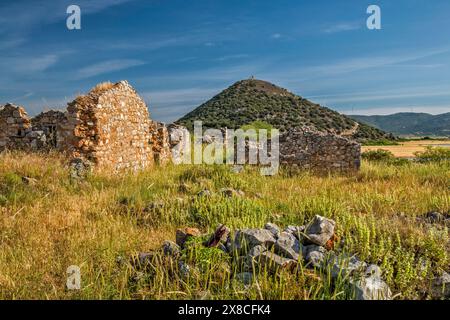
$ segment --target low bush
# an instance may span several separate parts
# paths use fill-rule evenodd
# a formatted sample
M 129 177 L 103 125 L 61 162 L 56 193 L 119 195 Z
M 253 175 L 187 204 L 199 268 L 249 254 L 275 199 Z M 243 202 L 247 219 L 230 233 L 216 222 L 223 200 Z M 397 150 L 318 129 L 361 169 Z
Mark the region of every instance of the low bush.
M 450 161 L 450 149 L 448 148 L 438 147 L 434 147 L 428 146 L 425 151 L 419 152 L 414 153 L 418 162 L 439 162 Z
M 383 149 L 380 149 L 376 150 L 370 150 L 362 153 L 362 158 L 369 161 L 389 161 L 395 158 L 395 157 L 392 152 Z

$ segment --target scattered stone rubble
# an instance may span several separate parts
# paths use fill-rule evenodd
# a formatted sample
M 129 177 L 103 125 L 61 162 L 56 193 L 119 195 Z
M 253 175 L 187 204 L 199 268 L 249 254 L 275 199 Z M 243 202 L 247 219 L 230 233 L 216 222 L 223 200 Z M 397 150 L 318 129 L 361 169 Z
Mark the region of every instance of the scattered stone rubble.
M 355 256 L 326 249 L 326 244 L 330 241 L 337 241 L 335 234 L 335 221 L 316 215 L 313 220 L 307 226 L 289 226 L 283 229 L 272 223 L 268 223 L 262 228 L 239 229 L 232 232 L 224 225 L 220 225 L 212 235 L 202 244 L 206 248 L 217 248 L 230 255 L 235 266 L 238 271 L 234 273 L 233 278 L 246 284 L 251 284 L 257 271 L 262 269 L 274 275 L 282 270 L 289 272 L 298 272 L 300 262 L 308 268 L 318 271 L 329 272 L 333 280 L 346 281 L 349 290 L 357 300 L 392 300 L 392 294 L 389 287 L 382 277 L 382 270 L 377 266 L 360 260 Z M 181 258 L 181 253 L 188 239 L 204 236 L 198 229 L 192 228 L 177 229 L 176 236 L 176 243 L 165 241 L 161 249 L 162 253 L 177 260 L 181 277 L 186 279 L 195 267 L 188 264 Z M 153 253 L 141 253 L 138 257 L 138 261 L 144 261 Z
M 432 283 L 431 294 L 433 298 L 438 299 L 449 299 L 450 297 L 450 274 L 443 272 L 442 275 L 435 278 Z
M 435 211 L 431 211 L 426 214 L 425 218 L 421 218 L 421 217 L 418 218 L 419 222 L 423 222 L 427 224 L 441 224 L 450 227 L 450 214 L 448 213 L 442 213 Z

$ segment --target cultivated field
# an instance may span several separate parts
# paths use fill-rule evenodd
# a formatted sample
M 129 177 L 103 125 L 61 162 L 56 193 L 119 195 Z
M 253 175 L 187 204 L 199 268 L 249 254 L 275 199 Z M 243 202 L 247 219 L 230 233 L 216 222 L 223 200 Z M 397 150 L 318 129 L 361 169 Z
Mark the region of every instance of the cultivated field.
M 427 146 L 438 146 L 448 148 L 450 148 L 450 140 L 415 140 L 409 141 L 399 143 L 399 145 L 375 146 L 363 146 L 362 149 L 363 153 L 365 151 L 381 149 L 391 151 L 396 157 L 407 158 L 413 158 L 415 152 L 421 152 L 425 150 Z
M 273 222 L 283 227 L 289 224 L 300 225 L 317 214 L 335 219 L 340 250 L 358 254 L 360 259 L 379 265 L 396 299 L 424 299 L 432 277 L 450 269 L 448 229 L 441 225 L 431 225 L 418 221 L 430 211 L 448 212 L 450 208 L 450 167 L 448 163 L 391 165 L 363 162 L 361 171 L 353 175 L 318 176 L 304 172 L 290 172 L 283 170 L 279 176 L 264 177 L 254 168 L 248 168 L 240 174 L 232 173 L 227 166 L 184 166 L 150 169 L 137 175 L 128 174 L 116 175 L 97 173 L 82 181 L 70 181 L 68 168 L 60 156 L 16 153 L 0 154 L 0 299 L 221 299 L 347 299 L 350 294 L 338 283 L 332 286 L 326 273 L 303 269 L 295 274 L 283 273 L 276 276 L 260 275 L 255 284 L 248 287 L 232 279 L 233 270 L 228 269 L 226 259 L 205 255 L 197 267 L 199 271 L 187 280 L 178 275 L 176 264 L 164 259 L 149 269 L 137 271 L 129 259 L 139 253 L 158 248 L 165 239 L 174 240 L 176 228 L 188 226 L 211 232 L 222 222 L 231 228 L 246 227 L 261 227 L 267 222 Z M 81 267 L 81 290 L 66 290 L 66 270 L 71 264 Z M 198 192 L 206 188 L 216 193 L 223 186 L 245 191 L 243 196 L 228 198 L 215 194 L 211 198 L 195 196 Z M 21 177 L 30 177 L 37 180 L 27 181 Z

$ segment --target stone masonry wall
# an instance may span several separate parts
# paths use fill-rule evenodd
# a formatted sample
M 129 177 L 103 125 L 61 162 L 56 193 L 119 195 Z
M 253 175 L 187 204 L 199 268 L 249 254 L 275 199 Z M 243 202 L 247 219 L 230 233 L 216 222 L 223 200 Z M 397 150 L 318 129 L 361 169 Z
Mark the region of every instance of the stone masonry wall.
M 190 158 L 191 141 L 190 137 L 190 133 L 187 128 L 179 125 L 173 124 L 168 125 L 169 140 L 172 160 L 174 164 L 181 164 L 186 157 Z
M 160 164 L 167 164 L 171 159 L 170 139 L 169 134 L 168 128 L 166 127 L 164 123 L 153 121 L 151 121 L 150 131 L 151 133 L 151 141 L 152 149 L 154 156 L 155 163 Z
M 184 157 L 190 150 L 190 142 L 189 133 L 186 128 L 175 125 L 166 126 L 150 119 L 146 104 L 125 80 L 115 84 L 105 83 L 98 85 L 86 95 L 80 96 L 68 105 L 67 112 L 55 111 L 44 112 L 30 120 L 24 109 L 10 104 L 0 107 L 0 149 L 21 149 L 30 148 L 36 150 L 55 148 L 68 154 L 71 159 L 87 160 L 98 167 L 112 168 L 114 170 L 129 169 L 136 170 L 157 164 L 165 164 L 172 160 L 176 164 L 181 163 Z M 296 166 L 302 168 L 324 171 L 351 171 L 359 169 L 361 148 L 358 143 L 343 137 L 328 133 L 323 133 L 304 127 L 289 130 L 279 137 L 280 155 L 280 164 Z M 246 150 L 251 147 L 247 143 Z
M 308 128 L 299 128 L 297 129 L 292 129 L 280 136 L 280 163 L 285 164 L 292 165 L 303 168 L 321 171 L 353 171 L 360 169 L 360 159 L 361 147 L 358 143 L 343 137 L 334 134 L 317 132 Z
M 8 149 L 21 149 L 27 147 L 29 141 L 25 139 L 27 134 L 31 129 L 31 123 L 29 118 L 26 112 L 23 107 L 17 106 L 11 104 L 7 104 L 0 108 L 0 150 L 7 148 Z
M 55 148 L 68 154 L 71 159 L 86 160 L 99 167 L 107 167 L 115 170 L 126 169 L 136 170 L 150 166 L 155 163 L 166 164 L 171 158 L 169 133 L 166 125 L 151 120 L 146 104 L 125 80 L 116 84 L 108 83 L 99 84 L 86 95 L 77 97 L 73 102 L 69 103 L 66 112 L 51 110 L 40 114 L 30 120 L 24 108 L 8 104 L 0 108 L 0 149 L 22 149 L 45 150 Z
M 67 118 L 66 113 L 61 111 L 55 110 L 50 110 L 41 113 L 31 119 L 32 130 L 41 134 L 45 136 L 46 147 L 51 148 L 58 148 L 58 142 L 60 139 L 58 136 L 59 131 L 58 128 L 61 123 L 65 122 Z
M 151 122 L 146 104 L 125 80 L 116 84 L 102 84 L 97 86 L 87 95 L 78 97 L 68 105 L 67 121 L 60 126 L 64 140 L 60 148 L 71 153 L 73 158 L 80 158 L 88 160 L 100 167 L 112 168 L 116 170 L 125 169 L 131 169 L 135 170 L 151 166 L 154 162 L 154 156 L 151 143 Z

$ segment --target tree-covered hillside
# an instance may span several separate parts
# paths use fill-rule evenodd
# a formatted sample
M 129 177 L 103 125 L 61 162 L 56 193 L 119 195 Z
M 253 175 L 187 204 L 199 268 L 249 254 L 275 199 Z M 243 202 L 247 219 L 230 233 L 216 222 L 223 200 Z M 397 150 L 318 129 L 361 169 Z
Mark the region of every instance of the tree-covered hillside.
M 263 121 L 273 126 L 283 132 L 293 127 L 304 126 L 309 126 L 321 131 L 331 132 L 352 137 L 360 141 L 395 138 L 393 136 L 373 127 L 359 123 L 348 117 L 328 108 L 321 106 L 268 82 L 254 79 L 250 79 L 237 82 L 180 119 L 175 122 L 192 129 L 194 120 L 202 120 L 204 127 L 213 128 L 229 128 L 236 129 L 255 121 Z

